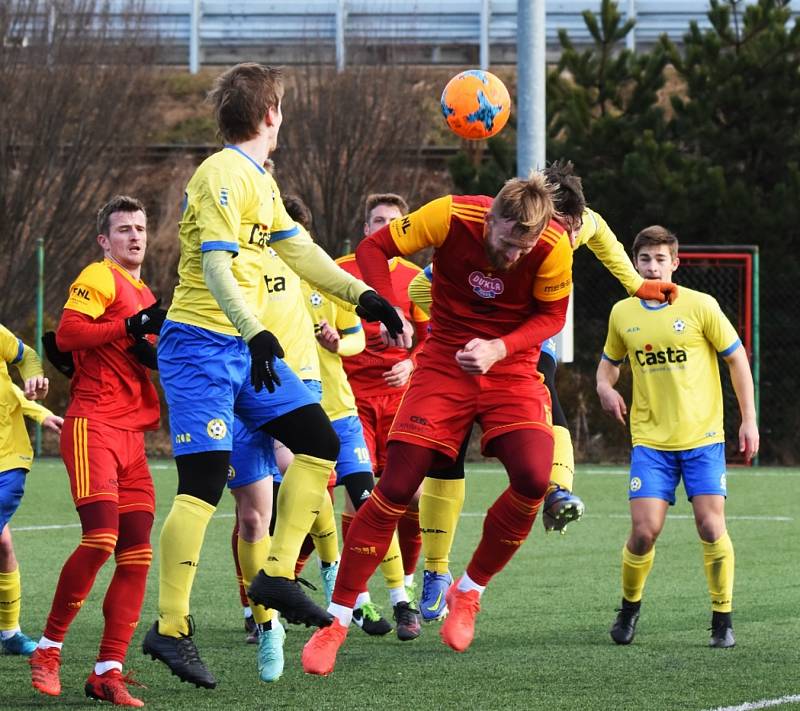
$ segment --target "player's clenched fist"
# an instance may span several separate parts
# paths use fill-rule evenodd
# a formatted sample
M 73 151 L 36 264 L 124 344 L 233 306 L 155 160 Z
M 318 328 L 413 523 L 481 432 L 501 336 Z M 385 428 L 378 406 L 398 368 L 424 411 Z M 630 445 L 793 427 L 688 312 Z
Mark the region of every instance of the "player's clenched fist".
M 369 322 L 380 321 L 384 324 L 391 339 L 396 339 L 404 333 L 404 323 L 397 311 L 389 302 L 372 289 L 363 293 L 359 298 L 359 302 L 356 308 L 356 313 L 363 319 Z
M 251 354 L 251 382 L 257 393 L 265 386 L 270 393 L 275 392 L 275 387 L 280 385 L 281 381 L 274 367 L 274 359 L 284 357 L 284 351 L 277 338 L 270 331 L 264 330 L 255 335 L 247 344 Z
M 150 334 L 158 335 L 168 312 L 164 309 L 160 308 L 161 300 L 160 298 L 152 305 L 143 309 L 133 316 L 126 319 L 126 329 L 129 335 L 139 338 L 145 335 Z
M 671 305 L 678 297 L 678 286 L 670 282 L 666 282 L 652 279 L 646 279 L 634 295 L 641 299 L 648 300 L 656 300 L 662 302 L 668 301 Z

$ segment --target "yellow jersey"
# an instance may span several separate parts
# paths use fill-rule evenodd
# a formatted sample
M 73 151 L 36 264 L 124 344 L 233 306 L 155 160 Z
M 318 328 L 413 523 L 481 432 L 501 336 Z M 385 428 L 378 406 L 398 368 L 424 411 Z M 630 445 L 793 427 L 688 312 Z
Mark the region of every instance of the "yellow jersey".
M 361 352 L 365 346 L 365 338 L 360 317 L 353 311 L 343 308 L 322 292 L 314 289 L 304 282 L 305 303 L 316 328 L 323 319 L 333 328 L 337 329 L 341 337 L 339 352 L 333 353 L 317 344 L 322 378 L 322 406 L 331 421 L 358 414 L 354 396 L 342 364 L 342 358 Z
M 21 390 L 13 383 L 8 368 L 8 364 L 18 364 L 22 360 L 24 347 L 21 340 L 5 327 L 0 325 L 0 391 L 0 472 L 18 469 L 30 470 L 33 460 L 33 452 L 25 424 L 23 414 L 40 423 L 48 416 L 52 414 L 49 410 L 34 402 L 27 400 Z
M 179 279 L 168 314 L 170 320 L 197 326 L 228 335 L 239 335 L 208 289 L 203 276 L 202 255 L 204 251 L 221 250 L 234 253 L 232 272 L 246 304 L 254 314 L 259 313 L 259 300 L 264 271 L 265 251 L 269 244 L 301 234 L 301 230 L 285 211 L 276 182 L 270 173 L 237 147 L 229 146 L 208 158 L 198 167 L 186 188 L 179 231 L 180 255 L 178 270 Z
M 617 278 L 629 294 L 634 294 L 642 284 L 644 280 L 636 271 L 624 248 L 606 222 L 599 214 L 586 207 L 582 216 L 583 224 L 572 246 L 575 251 L 585 243 L 589 248 L 615 278 Z
M 284 360 L 298 377 L 303 380 L 321 380 L 320 365 L 312 318 L 306 306 L 306 298 L 300 277 L 286 265 L 273 249 L 267 248 L 264 276 L 260 288 L 262 294 L 260 301 L 260 309 L 256 312 L 262 324 L 277 337 L 285 353 Z
M 675 304 L 651 305 L 633 296 L 616 303 L 611 312 L 603 357 L 618 366 L 627 357 L 631 366 L 633 378 L 633 400 L 629 416 L 633 445 L 643 445 L 661 450 L 683 450 L 724 442 L 722 394 L 717 356 L 728 356 L 742 344 L 739 337 L 713 296 L 683 287 Z

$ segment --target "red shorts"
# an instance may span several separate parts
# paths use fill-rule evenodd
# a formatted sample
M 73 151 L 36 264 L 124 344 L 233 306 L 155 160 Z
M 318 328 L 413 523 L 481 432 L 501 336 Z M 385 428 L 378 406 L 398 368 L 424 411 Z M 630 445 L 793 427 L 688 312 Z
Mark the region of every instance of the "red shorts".
M 155 498 L 153 482 L 146 459 L 143 432 L 123 430 L 81 417 L 65 417 L 60 443 L 61 453 L 69 475 L 71 491 L 76 507 L 99 501 L 112 501 L 118 504 L 120 513 L 135 511 L 154 511 Z
M 378 477 L 385 467 L 386 459 L 386 447 L 391 426 L 403 396 L 405 388 L 395 388 L 391 394 L 361 398 L 356 397 L 356 403 L 364 434 L 365 440 L 373 466 L 374 472 Z
M 481 447 L 484 455 L 491 440 L 510 431 L 535 428 L 552 434 L 551 398 L 541 375 L 530 362 L 495 364 L 486 375 L 477 376 L 466 373 L 455 363 L 454 354 L 436 349 L 423 349 L 390 431 L 389 440 L 398 440 L 436 450 L 453 459 L 457 456 L 463 440 L 474 420 L 482 427 Z

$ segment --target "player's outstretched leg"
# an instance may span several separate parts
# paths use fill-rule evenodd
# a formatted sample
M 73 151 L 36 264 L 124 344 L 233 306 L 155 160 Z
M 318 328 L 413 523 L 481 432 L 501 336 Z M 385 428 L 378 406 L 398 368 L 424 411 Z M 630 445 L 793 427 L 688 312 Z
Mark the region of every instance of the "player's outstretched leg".
M 331 624 L 332 619 L 331 615 L 311 600 L 300 588 L 299 578 L 293 580 L 283 577 L 269 576 L 262 569 L 253 580 L 248 590 L 248 596 L 253 602 L 278 611 L 290 624 L 304 624 L 308 626 L 326 627 Z

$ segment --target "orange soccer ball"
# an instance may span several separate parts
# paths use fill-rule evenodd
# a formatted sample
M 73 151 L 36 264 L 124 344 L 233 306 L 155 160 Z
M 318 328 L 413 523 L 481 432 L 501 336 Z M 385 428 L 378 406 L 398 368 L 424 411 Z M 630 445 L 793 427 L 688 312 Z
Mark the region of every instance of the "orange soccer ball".
M 503 82 L 492 73 L 481 70 L 468 70 L 455 75 L 445 87 L 441 97 L 441 109 L 448 126 L 452 131 L 461 137 L 470 140 L 480 140 L 495 136 L 506 124 L 510 114 L 511 101 L 509 93 Z

